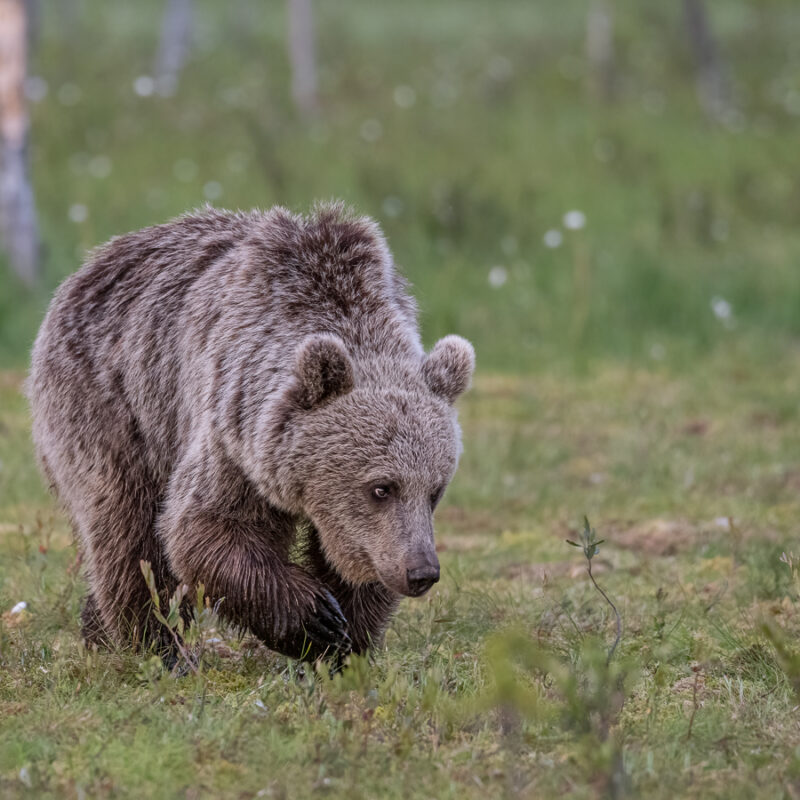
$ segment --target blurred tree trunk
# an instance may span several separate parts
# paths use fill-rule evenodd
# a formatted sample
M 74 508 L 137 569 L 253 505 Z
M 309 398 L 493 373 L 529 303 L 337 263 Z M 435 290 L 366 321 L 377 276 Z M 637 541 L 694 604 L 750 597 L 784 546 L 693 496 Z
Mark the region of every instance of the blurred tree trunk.
M 41 18 L 41 5 L 40 0 L 26 0 L 27 18 L 27 36 L 31 51 L 38 40 L 40 30 L 41 26 L 40 22 Z
M 11 266 L 25 284 L 34 285 L 39 275 L 39 251 L 37 221 L 33 193 L 30 182 L 27 158 L 28 119 L 25 101 L 24 87 L 27 65 L 27 21 L 25 0 L 0 0 L 0 236 Z
M 160 43 L 155 62 L 154 71 L 157 93 L 167 96 L 174 94 L 177 89 L 181 72 L 186 62 L 191 41 L 193 22 L 193 0 L 168 0 L 162 23 Z
M 318 109 L 316 60 L 312 7 L 311 0 L 288 0 L 288 45 L 291 70 L 291 92 L 294 103 L 302 115 L 310 116 Z
M 586 54 L 588 65 L 588 88 L 590 95 L 596 99 L 607 101 L 612 98 L 614 87 L 613 9 L 610 0 L 592 0 L 587 13 L 586 32 Z
M 696 81 L 698 98 L 705 112 L 709 117 L 718 118 L 730 105 L 728 81 L 711 30 L 704 0 L 684 0 L 684 14 L 687 31 L 696 66 L 697 74 Z

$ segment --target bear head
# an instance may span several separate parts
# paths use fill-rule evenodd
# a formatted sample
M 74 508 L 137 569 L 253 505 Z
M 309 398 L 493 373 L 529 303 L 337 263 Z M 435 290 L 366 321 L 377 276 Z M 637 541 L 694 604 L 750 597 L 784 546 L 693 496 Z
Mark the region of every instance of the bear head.
M 394 381 L 387 388 L 359 384 L 350 356 L 340 338 L 320 333 L 303 340 L 296 352 L 292 386 L 282 399 L 281 430 L 289 431 L 282 483 L 291 488 L 293 510 L 302 512 L 316 528 L 327 561 L 346 580 L 354 585 L 377 581 L 399 594 L 419 597 L 440 578 L 433 534 L 433 513 L 455 472 L 461 449 L 460 434 L 453 402 L 468 388 L 474 368 L 474 351 L 470 344 L 459 336 L 446 336 L 414 367 L 412 379 Z

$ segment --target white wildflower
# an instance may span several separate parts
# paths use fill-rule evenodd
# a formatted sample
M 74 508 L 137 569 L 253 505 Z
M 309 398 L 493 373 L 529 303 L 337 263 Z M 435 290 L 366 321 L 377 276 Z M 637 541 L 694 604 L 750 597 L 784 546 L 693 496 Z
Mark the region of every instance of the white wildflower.
M 710 304 L 712 311 L 717 318 L 724 321 L 729 320 L 732 316 L 732 307 L 730 303 L 722 297 L 714 296 L 711 300 Z
M 109 176 L 112 170 L 112 163 L 110 158 L 105 155 L 99 155 L 91 158 L 88 164 L 88 171 L 91 176 L 98 179 L 103 179 Z
M 416 102 L 416 92 L 411 86 L 405 85 L 400 85 L 395 88 L 393 94 L 394 101 L 397 106 L 404 109 L 408 109 L 414 106 Z
M 543 239 L 545 246 L 551 249 L 559 248 L 563 242 L 563 234 L 558 229 L 550 229 L 544 234 Z
M 501 288 L 507 281 L 508 277 L 507 270 L 501 266 L 493 266 L 488 274 L 488 279 L 489 285 L 493 288 Z
M 570 230 L 580 230 L 586 225 L 586 217 L 584 213 L 578 210 L 570 210 L 564 215 L 563 220 L 564 227 Z
M 75 203 L 70 206 L 68 212 L 68 216 L 71 221 L 77 224 L 84 222 L 88 217 L 88 209 L 86 205 L 79 203 Z
M 380 121 L 376 119 L 367 119 L 362 124 L 360 128 L 360 134 L 362 139 L 367 142 L 372 143 L 376 142 L 383 136 L 383 127 Z
M 204 195 L 207 199 L 212 201 L 218 199 L 223 193 L 223 186 L 217 181 L 210 181 L 204 185 L 203 190 Z
M 134 80 L 133 84 L 134 92 L 141 97 L 149 97 L 155 92 L 155 81 L 150 75 L 140 75 Z

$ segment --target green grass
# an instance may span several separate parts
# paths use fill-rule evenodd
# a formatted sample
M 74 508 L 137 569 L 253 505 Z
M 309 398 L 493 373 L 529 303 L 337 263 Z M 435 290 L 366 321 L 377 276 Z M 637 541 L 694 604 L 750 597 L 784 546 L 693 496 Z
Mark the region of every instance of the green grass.
M 359 662 L 334 680 L 300 675 L 285 660 L 216 628 L 204 632 L 224 640 L 208 649 L 200 675 L 173 679 L 147 654 L 87 652 L 79 641 L 78 613 L 83 587 L 66 523 L 42 492 L 30 452 L 27 417 L 14 374 L 4 374 L 0 399 L 0 678 L 0 794 L 6 797 L 356 797 L 610 796 L 783 797 L 800 772 L 800 734 L 796 723 L 800 587 L 780 554 L 796 548 L 800 498 L 797 355 L 769 364 L 745 366 L 734 352 L 686 372 L 599 367 L 584 375 L 525 379 L 483 375 L 461 405 L 466 449 L 461 469 L 438 515 L 437 532 L 444 578 L 424 600 L 405 601 L 372 665 Z M 563 541 L 575 537 L 584 511 L 606 542 L 594 560 L 594 575 L 621 611 L 625 633 L 609 668 L 604 661 L 614 634 L 613 614 L 588 581 L 582 555 Z M 29 603 L 23 616 L 6 613 L 20 599 Z
M 298 120 L 289 103 L 282 3 L 238 2 L 234 11 L 210 0 L 198 0 L 196 43 L 175 98 L 137 97 L 134 78 L 150 72 L 163 3 L 147 0 L 132 5 L 76 0 L 73 18 L 52 0 L 43 0 L 31 71 L 48 81 L 47 97 L 32 107 L 31 157 L 45 249 L 44 284 L 33 296 L 3 272 L 0 281 L 0 365 L 21 367 L 53 285 L 78 266 L 86 250 L 117 234 L 165 219 L 203 203 L 208 182 L 220 183 L 219 205 L 246 208 L 280 203 L 306 210 L 315 198 L 341 197 L 382 222 L 398 261 L 418 289 L 427 341 L 454 330 L 475 340 L 483 367 L 524 372 L 558 360 L 606 356 L 641 363 L 655 356 L 676 364 L 742 338 L 763 351 L 799 333 L 800 194 L 795 181 L 797 118 L 791 113 L 800 75 L 797 47 L 800 17 L 792 0 L 713 3 L 713 22 L 733 84 L 737 110 L 724 125 L 706 121 L 695 98 L 692 63 L 678 10 L 668 4 L 627 0 L 616 4 L 617 99 L 608 106 L 587 101 L 583 4 L 414 0 L 395 6 L 357 0 L 317 6 L 322 114 L 313 122 Z M 541 240 L 571 208 L 585 212 L 588 224 L 552 251 Z M 723 297 L 734 309 L 730 328 L 713 315 L 710 303 Z M 493 265 L 506 269 L 507 283 L 493 290 L 486 279 Z M 416 102 L 410 108 L 395 103 L 395 87 L 410 87 Z M 82 203 L 89 214 L 83 222 L 70 222 L 69 208 Z M 65 87 L 81 89 L 77 102 L 64 106 Z

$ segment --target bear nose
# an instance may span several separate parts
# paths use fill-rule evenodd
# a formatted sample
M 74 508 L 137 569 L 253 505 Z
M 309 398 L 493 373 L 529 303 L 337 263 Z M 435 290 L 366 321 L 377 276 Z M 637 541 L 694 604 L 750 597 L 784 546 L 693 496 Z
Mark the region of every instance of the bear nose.
M 439 563 L 434 564 L 427 564 L 411 569 L 407 569 L 407 583 L 410 596 L 415 597 L 422 595 L 430 589 L 432 585 L 438 581 L 440 576 L 440 572 Z

